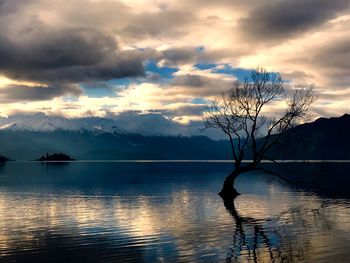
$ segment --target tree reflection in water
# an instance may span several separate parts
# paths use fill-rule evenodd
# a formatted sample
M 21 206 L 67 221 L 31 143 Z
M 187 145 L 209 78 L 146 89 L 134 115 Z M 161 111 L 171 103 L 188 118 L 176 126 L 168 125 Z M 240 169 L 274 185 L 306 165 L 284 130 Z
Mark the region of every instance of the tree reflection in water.
M 311 247 L 310 240 L 307 236 L 311 231 L 311 227 L 320 227 L 328 231 L 332 230 L 332 223 L 326 218 L 324 208 L 325 210 L 328 204 L 322 204 L 318 209 L 296 208 L 283 212 L 277 217 L 262 220 L 258 220 L 251 217 L 241 216 L 237 210 L 234 201 L 230 202 L 225 201 L 224 204 L 227 210 L 233 218 L 235 223 L 235 229 L 233 235 L 233 241 L 227 254 L 226 262 L 308 262 L 309 258 L 308 251 Z

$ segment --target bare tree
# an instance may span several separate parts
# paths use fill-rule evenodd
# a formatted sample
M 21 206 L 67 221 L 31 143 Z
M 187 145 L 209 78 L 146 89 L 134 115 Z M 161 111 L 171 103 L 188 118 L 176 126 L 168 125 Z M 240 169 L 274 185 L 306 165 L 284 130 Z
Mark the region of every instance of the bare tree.
M 311 86 L 298 86 L 288 93 L 285 87 L 285 83 L 280 74 L 266 71 L 265 69 L 258 69 L 251 72 L 250 79 L 246 79 L 243 83 L 238 81 L 227 91 L 214 101 L 211 106 L 204 114 L 204 124 L 206 128 L 217 128 L 222 130 L 227 136 L 230 142 L 235 169 L 225 179 L 222 190 L 219 194 L 225 199 L 231 199 L 237 196 L 237 192 L 234 187 L 234 180 L 242 173 L 258 169 L 263 170 L 265 169 L 259 166 L 262 160 L 269 159 L 267 154 L 273 147 L 279 143 L 287 130 L 309 117 L 309 110 L 310 106 L 315 100 Z M 276 106 L 281 107 L 281 103 L 285 110 L 277 114 L 270 114 L 271 106 Z M 243 162 L 248 152 L 252 160 L 248 163 Z M 276 162 L 273 158 L 269 161 Z

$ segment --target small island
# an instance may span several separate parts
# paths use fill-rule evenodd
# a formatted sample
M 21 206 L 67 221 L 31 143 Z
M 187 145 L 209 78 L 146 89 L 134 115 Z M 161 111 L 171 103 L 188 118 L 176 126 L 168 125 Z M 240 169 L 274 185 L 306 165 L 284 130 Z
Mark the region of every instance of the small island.
M 49 155 L 47 152 L 46 156 L 42 156 L 38 159 L 35 160 L 38 161 L 73 161 L 76 160 L 67 155 L 62 153 L 56 153 Z
M 10 159 L 4 156 L 0 155 L 0 164 L 3 163 L 8 162 L 6 161 L 10 161 Z

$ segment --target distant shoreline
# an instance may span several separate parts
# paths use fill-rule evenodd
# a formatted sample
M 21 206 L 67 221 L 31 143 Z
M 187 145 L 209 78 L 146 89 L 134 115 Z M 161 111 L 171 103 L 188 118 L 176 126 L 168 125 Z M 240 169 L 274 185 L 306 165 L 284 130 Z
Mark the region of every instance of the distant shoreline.
M 16 163 L 230 163 L 234 164 L 233 160 L 81 160 L 53 161 L 55 160 L 49 161 L 27 160 L 11 160 L 7 162 Z M 350 160 L 276 160 L 276 162 L 283 163 L 350 163 Z M 273 163 L 272 161 L 268 160 L 262 160 L 261 163 Z M 244 160 L 243 163 L 248 163 L 252 162 L 252 160 Z

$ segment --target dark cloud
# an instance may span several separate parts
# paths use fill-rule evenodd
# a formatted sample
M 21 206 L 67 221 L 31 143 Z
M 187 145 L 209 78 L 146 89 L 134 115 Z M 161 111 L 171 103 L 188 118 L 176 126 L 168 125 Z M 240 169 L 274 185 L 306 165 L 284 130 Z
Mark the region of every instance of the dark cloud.
M 341 39 L 337 38 L 336 41 L 329 42 L 328 45 L 322 47 L 314 51 L 314 55 L 310 62 L 329 68 L 336 68 L 341 69 L 350 70 L 350 37 L 342 37 Z
M 49 100 L 60 96 L 67 95 L 71 95 L 78 96 L 82 94 L 82 91 L 80 87 L 76 85 L 71 85 L 73 84 L 67 85 L 58 84 L 54 86 L 37 86 L 15 85 L 9 85 L 5 87 L 0 89 L 0 102 L 5 103 L 3 102 L 32 101 Z
M 108 1 L 78 0 L 70 1 L 50 0 L 0 0 L 0 75 L 5 75 L 11 79 L 37 83 L 35 87 L 20 85 L 11 85 L 0 90 L 0 99 L 27 101 L 49 99 L 67 94 L 79 96 L 82 92 L 78 85 L 82 86 L 88 96 L 103 96 L 118 96 L 118 91 L 114 85 L 147 82 L 157 83 L 164 91 L 165 96 L 161 98 L 162 103 L 191 103 L 191 98 L 198 98 L 216 96 L 231 86 L 232 82 L 226 76 L 219 77 L 220 72 L 229 74 L 226 68 L 211 76 L 208 69 L 203 73 L 198 75 L 194 73 L 181 76 L 182 68 L 167 79 L 161 74 L 167 70 L 163 65 L 173 68 L 183 65 L 232 63 L 238 65 L 245 65 L 245 58 L 254 63 L 254 53 L 267 55 L 272 65 L 281 60 L 283 69 L 284 58 L 264 49 L 264 43 L 282 44 L 282 50 L 289 39 L 302 37 L 303 33 L 320 31 L 325 36 L 315 49 L 308 49 L 302 54 L 287 55 L 287 57 L 294 57 L 295 61 L 286 61 L 298 66 L 283 75 L 287 78 L 307 81 L 321 75 L 320 81 L 333 88 L 346 87 L 350 81 L 349 72 L 350 41 L 338 39 L 347 25 L 339 26 L 340 23 L 347 23 L 346 18 L 340 19 L 333 23 L 326 23 L 331 19 L 336 18 L 348 11 L 349 0 L 249 0 L 245 1 L 233 0 L 194 0 L 190 2 L 181 0 L 166 4 L 155 4 L 145 7 L 139 3 L 131 4 L 126 1 Z M 130 120 L 144 120 L 149 118 L 150 123 L 161 123 L 178 133 L 179 129 L 170 118 L 200 114 L 201 106 L 195 105 L 172 110 L 164 110 L 147 115 L 133 114 Z M 143 64 L 147 67 L 150 58 L 157 66 L 156 70 L 145 72 Z M 132 77 L 125 81 L 115 82 L 110 80 L 125 77 Z M 336 37 L 332 43 L 325 38 L 330 35 Z M 87 88 L 101 88 L 96 93 Z M 151 131 L 152 126 L 144 124 Z M 188 127 L 194 127 L 193 121 Z M 325 33 L 329 29 L 332 34 Z M 193 103 L 202 101 L 197 99 Z
M 196 9 L 208 9 L 206 10 L 215 9 L 219 7 L 223 8 L 227 10 L 235 10 L 233 11 L 241 10 L 245 10 L 249 9 L 253 6 L 259 6 L 264 4 L 266 2 L 259 0 L 244 0 L 246 1 L 238 0 L 215 0 L 217 1 L 209 0 L 193 0 L 189 1 L 183 0 L 181 1 L 180 1 L 184 7 Z M 276 1 L 274 0 L 268 0 L 271 1 Z
M 349 87 L 350 79 L 349 73 L 349 69 L 333 68 L 327 68 L 327 66 L 323 67 L 325 68 L 319 69 L 319 73 L 321 73 L 326 79 L 324 85 L 323 83 L 323 88 L 326 88 L 330 90 L 341 90 Z M 339 96 L 339 99 L 345 99 L 345 97 L 343 97 Z
M 311 68 L 316 69 L 315 73 L 316 72 L 321 75 L 324 80 L 322 85 L 327 85 L 329 89 L 333 90 L 336 89 L 349 88 L 350 78 L 349 74 L 350 68 L 350 36 L 339 36 L 321 45 L 315 45 L 314 49 L 309 51 L 306 57 L 302 54 L 286 61 L 294 64 L 298 64 L 305 65 Z M 319 80 L 314 78 L 316 77 L 309 74 L 306 76 L 316 82 Z
M 171 83 L 172 87 L 173 86 L 178 88 L 173 91 L 176 92 L 181 92 L 184 94 L 189 94 L 195 97 L 199 97 L 216 96 L 222 92 L 226 90 L 232 86 L 233 81 L 228 80 L 221 78 L 214 78 L 198 75 L 186 74 L 188 75 L 183 75 L 175 76 Z
M 153 111 L 156 112 L 160 113 L 165 116 L 172 118 L 178 116 L 201 116 L 204 110 L 206 110 L 208 106 L 207 105 L 195 104 L 187 104 L 189 105 L 180 106 L 175 109 L 167 110 L 157 110 Z
M 306 0 L 281 0 L 274 2 L 270 2 L 251 11 L 248 16 L 240 20 L 238 26 L 240 31 L 245 35 L 252 39 L 268 41 L 275 41 L 286 38 L 296 34 L 305 32 L 312 28 L 322 25 L 324 23 L 349 7 L 349 0 Z
M 33 28 L 29 33 L 18 40 L 13 40 L 9 37 L 5 35 L 0 35 L 0 71 L 8 77 L 15 79 L 44 82 L 60 81 L 61 82 L 80 82 L 90 80 L 106 80 L 125 77 L 142 75 L 144 73 L 143 68 L 142 59 L 137 52 L 118 50 L 115 39 L 107 34 L 90 29 L 83 28 L 65 29 L 56 30 L 43 26 L 39 28 Z
M 204 87 L 204 86 L 209 85 L 213 82 L 213 80 L 207 77 L 203 77 L 203 76 L 187 74 L 187 75 L 176 76 L 173 80 L 172 83 L 172 85 L 177 86 L 199 87 L 197 88 Z
M 196 61 L 200 55 L 200 53 L 196 48 L 190 47 L 182 47 L 180 48 L 175 48 L 164 50 L 162 53 L 163 57 L 162 57 L 167 63 L 169 65 L 185 64 L 191 62 Z
M 117 32 L 122 34 L 122 35 L 138 39 L 148 37 L 158 37 L 169 36 L 173 37 L 177 35 L 185 35 L 188 29 L 188 25 L 192 22 L 196 20 L 192 13 L 180 10 L 161 10 L 157 12 L 146 12 L 135 15 L 130 15 L 128 18 L 128 24 L 123 28 L 118 30 Z
M 0 15 L 7 15 L 16 11 L 20 5 L 20 0 L 14 0 L 10 1 L 6 0 L 0 0 Z
M 171 66 L 175 66 L 183 64 L 211 63 L 214 61 L 218 62 L 223 59 L 233 58 L 231 62 L 234 62 L 234 58 L 242 55 L 249 54 L 250 51 L 240 47 L 233 50 L 223 48 L 217 49 L 206 49 L 203 47 L 193 47 L 185 46 L 183 47 L 176 47 L 167 49 L 161 52 L 160 53 L 157 58 L 163 61 L 165 65 Z

